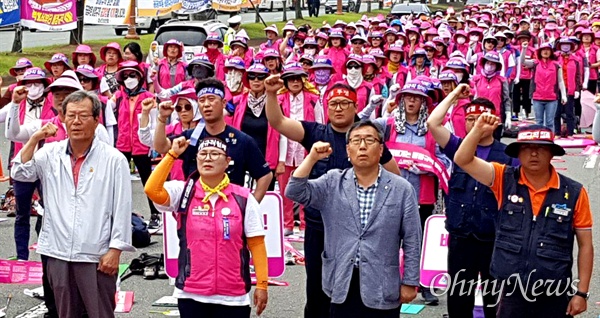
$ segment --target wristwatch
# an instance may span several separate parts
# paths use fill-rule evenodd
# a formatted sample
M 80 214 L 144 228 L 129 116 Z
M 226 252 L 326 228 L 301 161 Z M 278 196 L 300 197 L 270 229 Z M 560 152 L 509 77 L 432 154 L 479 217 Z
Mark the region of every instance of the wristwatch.
M 589 299 L 590 294 L 589 292 L 585 293 L 578 290 L 575 293 L 576 296 L 579 296 L 587 300 Z

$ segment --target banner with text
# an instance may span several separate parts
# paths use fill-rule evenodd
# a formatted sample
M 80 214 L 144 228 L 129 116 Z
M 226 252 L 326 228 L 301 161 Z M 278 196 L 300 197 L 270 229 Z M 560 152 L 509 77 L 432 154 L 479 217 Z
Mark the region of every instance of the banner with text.
M 421 256 L 420 277 L 420 285 L 427 287 L 444 288 L 448 287 L 447 266 L 447 262 L 449 235 L 445 228 L 446 215 L 435 214 L 427 218 L 423 235 L 423 243 Z
M 232 12 L 237 12 L 241 10 L 242 4 L 242 0 L 212 0 L 212 6 L 215 10 L 219 11 Z
M 387 142 L 390 152 L 398 164 L 400 169 L 405 169 L 409 170 L 411 167 L 415 167 L 422 171 L 434 174 L 438 178 L 440 186 L 445 193 L 448 193 L 448 184 L 450 176 L 446 168 L 433 153 L 432 155 L 428 150 L 412 144 L 404 143 Z
M 130 0 L 86 0 L 84 10 L 84 23 L 89 24 L 118 25 L 129 24 L 129 15 Z
M 43 31 L 63 31 L 72 30 L 77 28 L 77 23 L 76 0 L 23 0 L 21 3 L 21 25 L 28 28 Z
M 5 26 L 19 23 L 20 19 L 20 9 L 19 0 L 0 0 L 0 26 Z
M 182 5 L 182 0 L 137 0 L 137 16 L 142 17 L 147 17 L 162 16 L 170 13 L 177 10 L 181 9 Z

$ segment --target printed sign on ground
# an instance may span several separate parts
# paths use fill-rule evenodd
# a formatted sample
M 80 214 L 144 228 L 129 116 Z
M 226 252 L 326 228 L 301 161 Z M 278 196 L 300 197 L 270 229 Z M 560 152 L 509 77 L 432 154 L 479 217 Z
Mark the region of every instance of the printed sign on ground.
M 445 228 L 446 215 L 435 214 L 427 218 L 423 235 L 423 244 L 421 256 L 420 277 L 420 284 L 427 287 L 446 288 L 448 284 L 445 273 L 447 273 L 447 262 L 449 235 Z

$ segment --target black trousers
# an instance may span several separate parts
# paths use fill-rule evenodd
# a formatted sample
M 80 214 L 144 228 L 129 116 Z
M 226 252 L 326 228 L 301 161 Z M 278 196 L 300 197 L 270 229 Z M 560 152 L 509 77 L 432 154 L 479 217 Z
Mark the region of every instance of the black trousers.
M 535 297 L 531 295 L 527 295 L 528 299 L 525 299 L 518 286 L 513 292 L 514 285 L 509 286 L 505 286 L 497 309 L 497 318 L 563 318 L 572 316 L 565 314 L 567 309 L 570 298 L 566 293 L 559 296 L 553 295 L 548 297 L 545 292 Z M 536 301 L 528 301 L 533 299 L 534 297 Z
M 489 272 L 494 243 L 493 241 L 481 241 L 472 236 L 466 237 L 460 237 L 450 234 L 448 254 L 448 274 L 451 279 L 451 285 L 449 286 L 447 302 L 449 318 L 464 318 L 473 317 L 473 311 L 475 302 L 476 284 L 471 285 L 470 281 L 477 282 L 479 273 L 481 275 L 485 318 L 492 318 L 496 317 L 496 313 L 497 293 L 499 289 L 499 284 L 494 285 L 495 281 Z
M 592 94 L 596 94 L 596 93 L 598 90 L 598 80 L 590 80 L 592 79 L 588 80 L 588 85 L 587 90 L 591 92 Z M 591 69 L 590 73 L 592 71 Z
M 526 115 L 529 115 L 531 112 L 531 107 L 532 105 L 531 100 L 529 97 L 531 80 L 527 79 L 521 79 L 518 84 L 515 84 L 513 90 L 513 111 L 517 116 L 522 107 L 525 111 Z
M 431 205 L 421 204 L 423 205 L 419 205 L 419 210 L 421 225 L 422 230 L 424 230 L 425 223 L 428 217 L 432 215 L 435 208 L 435 205 Z
M 400 305 L 397 308 L 386 310 L 375 309 L 365 306 L 362 300 L 360 292 L 360 277 L 358 268 L 353 270 L 349 290 L 346 299 L 342 304 L 331 304 L 331 318 L 398 318 L 400 314 Z
M 197 302 L 197 301 L 190 299 L 178 299 L 178 307 L 181 318 L 250 318 L 251 310 L 250 306 L 230 306 Z
M 139 173 L 142 184 L 145 185 L 152 171 L 152 166 L 150 157 L 146 155 L 133 155 L 129 152 L 123 152 L 128 162 L 132 159 Z M 160 214 L 150 199 L 148 199 L 150 209 L 152 218 L 158 217 Z
M 321 255 L 324 249 L 324 232 L 314 226 L 307 223 L 305 230 L 304 244 L 306 276 L 306 303 L 304 313 L 304 318 L 328 318 L 330 310 L 330 298 L 322 291 L 322 260 Z

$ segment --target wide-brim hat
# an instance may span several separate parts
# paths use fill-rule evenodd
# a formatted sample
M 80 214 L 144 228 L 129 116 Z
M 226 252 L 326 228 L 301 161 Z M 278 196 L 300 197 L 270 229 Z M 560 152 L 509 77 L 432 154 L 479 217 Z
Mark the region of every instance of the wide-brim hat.
M 80 54 L 86 54 L 90 55 L 90 62 L 89 64 L 94 67 L 97 60 L 97 59 L 96 55 L 95 55 L 90 46 L 82 44 L 83 45 L 78 45 L 76 49 L 72 54 L 72 59 L 73 65 L 77 67 L 79 65 L 77 61 L 77 55 Z
M 362 57 L 361 55 L 355 54 L 350 54 L 347 58 L 345 65 L 347 65 L 351 62 L 355 62 L 361 65 L 363 64 Z
M 235 69 L 240 70 L 244 72 L 246 71 L 246 67 L 245 63 L 243 59 L 237 56 L 235 56 L 225 61 L 224 67 L 226 70 L 229 69 Z
M 566 152 L 561 146 L 554 143 L 554 133 L 549 129 L 541 125 L 529 125 L 531 126 L 521 127 L 517 136 L 517 141 L 513 142 L 506 147 L 505 150 L 506 155 L 514 158 L 518 158 L 521 145 L 530 144 L 545 145 L 550 147 L 553 156 L 563 156 Z
M 70 66 L 67 58 L 64 54 L 60 53 L 57 53 L 52 56 L 50 60 L 46 61 L 44 64 L 44 66 L 48 72 L 52 72 L 51 68 L 52 64 L 58 63 L 62 63 L 65 67 L 65 68 L 70 70 L 72 66 Z
M 249 47 L 245 38 L 241 37 L 236 37 L 235 39 L 230 42 L 230 48 L 232 48 L 236 45 L 244 47 L 247 50 Z
M 192 72 L 195 65 L 199 65 L 206 68 L 210 71 L 209 77 L 210 77 L 214 76 L 214 72 L 215 72 L 214 66 L 210 61 L 207 55 L 203 53 L 200 53 L 195 55 L 193 60 L 186 66 L 186 70 L 188 74 L 188 75 L 192 76 Z
M 284 79 L 295 76 L 300 76 L 307 77 L 308 75 L 304 70 L 303 66 L 300 63 L 294 62 L 290 63 L 289 63 L 284 66 L 283 71 L 280 77 L 282 79 Z
M 264 28 L 263 30 L 265 33 L 269 31 L 272 32 L 273 32 L 278 36 L 279 36 L 279 32 L 277 26 L 274 24 Z
M 98 89 L 100 85 L 100 81 L 98 76 L 95 72 L 94 68 L 90 65 L 86 64 L 80 64 L 82 65 L 78 65 L 75 71 L 76 74 L 81 75 L 87 78 L 93 79 L 94 87 L 91 89 L 96 90 Z
M 45 88 L 45 92 L 48 92 L 57 87 L 62 87 L 71 88 L 77 90 L 84 90 L 75 72 L 71 70 L 66 70 L 62 75 L 54 80 L 49 86 Z
M 312 67 L 311 65 L 311 69 L 330 69 L 332 73 L 335 73 L 336 71 L 332 64 L 331 60 L 325 56 L 317 56 L 314 61 Z
M 407 94 L 416 95 L 421 96 L 426 98 L 430 96 L 426 93 L 428 92 L 428 88 L 424 85 L 420 81 L 415 79 L 410 81 L 405 84 L 400 92 L 400 96 Z
M 119 64 L 119 67 L 117 72 L 115 76 L 116 79 L 119 84 L 123 85 L 124 83 L 123 73 L 126 71 L 133 71 L 137 72 L 140 78 L 140 82 L 144 80 L 144 74 L 140 66 L 137 62 L 133 61 L 127 61 Z
M 119 63 L 123 61 L 122 53 L 121 52 L 121 48 L 118 42 L 111 42 L 104 46 L 100 49 L 100 56 L 103 61 L 106 61 L 106 53 L 108 49 L 113 49 L 117 51 L 119 55 L 119 60 L 118 58 Z
M 36 67 L 32 67 L 28 69 L 27 69 L 24 74 L 22 79 L 16 83 L 19 86 L 25 85 L 27 82 L 37 80 L 41 80 L 46 88 L 48 86 L 50 85 L 50 81 L 46 76 L 45 72 L 40 68 Z
M 16 70 L 21 69 L 25 69 L 33 67 L 33 63 L 27 58 L 19 58 L 16 62 L 14 67 L 10 68 L 9 71 L 10 75 L 14 77 L 17 77 Z
M 221 48 L 224 46 L 223 40 L 222 40 L 220 35 L 217 33 L 216 33 L 213 32 L 208 34 L 203 44 L 204 47 L 208 48 L 208 44 L 211 43 L 216 43 L 220 49 Z M 165 48 L 167 44 L 165 42 Z

